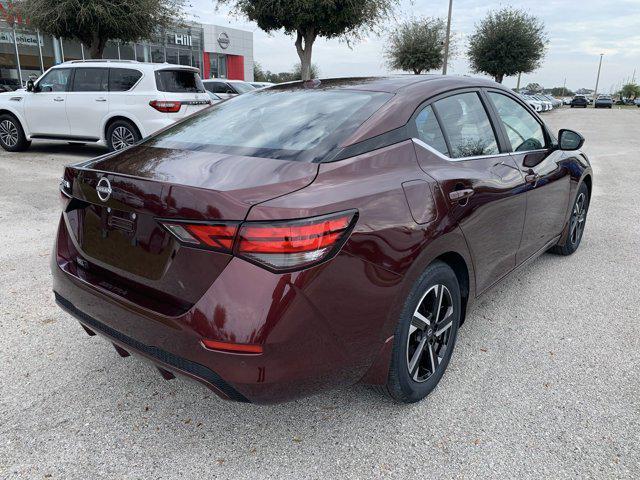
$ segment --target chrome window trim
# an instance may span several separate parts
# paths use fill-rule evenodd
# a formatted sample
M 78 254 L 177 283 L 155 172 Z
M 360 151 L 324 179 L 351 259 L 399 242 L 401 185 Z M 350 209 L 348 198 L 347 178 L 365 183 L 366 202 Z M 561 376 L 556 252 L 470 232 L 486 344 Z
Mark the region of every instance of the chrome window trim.
M 512 155 L 513 152 L 505 152 L 494 154 L 475 156 L 462 157 L 456 158 L 448 157 L 418 138 L 412 136 L 412 141 L 443 159 L 452 162 L 470 160 L 474 160 L 507 156 Z M 520 153 L 527 153 L 525 152 L 517 152 Z

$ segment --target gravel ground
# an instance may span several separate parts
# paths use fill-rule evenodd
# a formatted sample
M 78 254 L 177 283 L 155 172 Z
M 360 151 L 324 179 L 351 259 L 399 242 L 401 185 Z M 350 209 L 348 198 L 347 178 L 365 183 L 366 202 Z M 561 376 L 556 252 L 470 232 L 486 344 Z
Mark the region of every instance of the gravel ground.
M 409 476 L 436 478 L 640 478 L 640 268 L 640 157 L 640 110 L 561 110 L 545 116 L 550 126 L 581 130 L 595 171 L 595 188 L 583 244 L 575 255 L 565 258 L 546 254 L 485 296 L 466 321 L 448 371 L 437 390 L 422 403 L 410 406 L 394 405 L 361 385 L 286 404 L 265 407 L 224 402 L 200 385 L 180 378 L 166 383 L 150 365 L 134 357 L 122 360 L 104 339 L 86 336 L 76 321 L 56 308 L 50 288 L 49 257 L 58 218 L 57 180 L 64 164 L 99 154 L 101 150 L 63 145 L 39 144 L 23 154 L 0 153 L 0 421 L 0 478 L 80 478 L 235 478 L 401 478 Z

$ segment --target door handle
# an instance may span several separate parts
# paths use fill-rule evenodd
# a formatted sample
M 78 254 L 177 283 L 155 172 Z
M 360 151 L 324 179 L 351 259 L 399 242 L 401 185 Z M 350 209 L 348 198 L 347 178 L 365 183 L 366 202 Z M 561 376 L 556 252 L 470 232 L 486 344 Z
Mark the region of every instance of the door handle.
M 64 99 L 63 97 L 55 97 L 53 100 L 57 102 L 61 102 L 65 100 Z
M 105 102 L 107 101 L 106 98 L 100 97 L 101 98 L 96 98 L 95 101 L 100 102 Z
M 540 177 L 538 174 L 530 170 L 528 174 L 526 175 L 525 176 L 525 182 L 530 183 L 532 183 L 534 187 L 536 186 L 538 181 Z
M 474 191 L 471 187 L 466 189 L 456 190 L 449 192 L 449 198 L 454 202 L 459 202 L 463 203 L 470 197 L 474 194 Z

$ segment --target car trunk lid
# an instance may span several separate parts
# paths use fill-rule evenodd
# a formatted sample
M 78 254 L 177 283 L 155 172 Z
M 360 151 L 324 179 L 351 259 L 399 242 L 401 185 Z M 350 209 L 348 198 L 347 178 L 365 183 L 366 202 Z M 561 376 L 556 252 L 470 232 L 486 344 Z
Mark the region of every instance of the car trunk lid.
M 90 282 L 121 296 L 127 296 L 128 292 L 145 292 L 153 310 L 154 300 L 165 312 L 168 301 L 177 311 L 183 311 L 194 304 L 219 275 L 231 258 L 227 253 L 209 251 L 182 245 L 163 227 L 159 219 L 204 222 L 226 221 L 239 222 L 245 219 L 252 205 L 280 196 L 304 187 L 313 181 L 317 172 L 318 164 L 202 152 L 172 150 L 137 146 L 114 155 L 109 155 L 66 169 L 65 178 L 72 180 L 72 198 L 65 213 L 66 226 L 72 241 L 72 252 L 66 260 L 83 270 L 86 278 L 94 278 Z

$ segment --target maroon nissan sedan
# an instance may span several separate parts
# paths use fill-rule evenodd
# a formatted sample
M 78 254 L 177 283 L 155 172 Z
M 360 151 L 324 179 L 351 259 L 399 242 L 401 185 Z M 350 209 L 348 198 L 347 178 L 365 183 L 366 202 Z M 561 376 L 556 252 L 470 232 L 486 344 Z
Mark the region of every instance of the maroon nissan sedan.
M 154 362 L 165 379 L 180 373 L 203 383 L 225 399 L 259 403 L 279 402 L 358 382 L 378 386 L 399 402 L 415 402 L 425 397 L 440 381 L 452 355 L 461 324 L 477 298 L 517 268 L 547 250 L 567 256 L 579 248 L 592 190 L 592 169 L 580 149 L 585 139 L 571 130 L 561 130 L 556 138 L 524 101 L 499 84 L 476 78 L 429 76 L 404 76 L 388 78 L 354 78 L 291 83 L 251 92 L 208 108 L 128 149 L 65 168 L 61 186 L 62 212 L 52 262 L 54 296 L 60 307 L 78 319 L 89 335 L 103 334 L 123 357 L 133 352 Z

